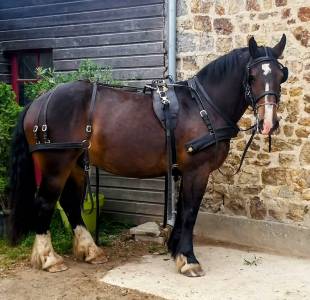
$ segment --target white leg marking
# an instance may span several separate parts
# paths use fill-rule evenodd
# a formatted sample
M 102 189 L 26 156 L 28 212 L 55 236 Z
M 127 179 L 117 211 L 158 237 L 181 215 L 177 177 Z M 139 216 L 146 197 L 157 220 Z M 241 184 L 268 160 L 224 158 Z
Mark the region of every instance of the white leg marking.
M 51 241 L 51 237 L 49 232 L 46 234 L 38 234 L 36 235 L 31 257 L 31 263 L 33 267 L 51 272 L 56 272 L 63 271 L 68 269 L 65 265 L 62 257 L 57 254 L 54 250 Z
M 201 267 L 200 264 L 196 263 L 188 263 L 187 261 L 187 257 L 186 257 L 182 254 L 181 254 L 176 257 L 176 265 L 178 272 L 179 272 L 184 275 L 190 277 L 200 277 L 205 275 L 205 273 Z
M 104 254 L 102 249 L 97 246 L 94 241 L 91 235 L 87 230 L 85 227 L 78 225 L 74 230 L 74 241 L 73 250 L 74 254 L 77 258 L 81 260 L 85 260 L 87 262 L 95 264 L 103 263 L 107 261 L 107 259 Z

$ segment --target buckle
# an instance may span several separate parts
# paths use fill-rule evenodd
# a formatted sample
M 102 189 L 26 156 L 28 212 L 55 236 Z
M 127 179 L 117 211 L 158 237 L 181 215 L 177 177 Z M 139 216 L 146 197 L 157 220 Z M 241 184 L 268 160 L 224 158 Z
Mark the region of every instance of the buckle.
M 47 125 L 45 124 L 41 126 L 43 127 L 41 128 L 42 132 L 46 132 L 47 130 Z
M 33 131 L 35 134 L 38 130 L 38 125 L 34 125 L 33 130 Z

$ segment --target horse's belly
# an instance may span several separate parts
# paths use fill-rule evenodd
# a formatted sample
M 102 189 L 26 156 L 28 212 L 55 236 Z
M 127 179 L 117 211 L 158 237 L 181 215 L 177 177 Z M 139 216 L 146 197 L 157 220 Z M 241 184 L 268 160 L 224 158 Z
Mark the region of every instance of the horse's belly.
M 113 125 L 100 126 L 98 131 L 95 130 L 90 153 L 92 163 L 111 173 L 124 176 L 141 178 L 146 177 L 154 177 L 164 175 L 166 167 L 166 161 L 165 136 L 164 131 L 158 124 L 154 124 L 156 120 L 149 120 L 148 123 L 139 123 L 139 119 L 117 125 Z

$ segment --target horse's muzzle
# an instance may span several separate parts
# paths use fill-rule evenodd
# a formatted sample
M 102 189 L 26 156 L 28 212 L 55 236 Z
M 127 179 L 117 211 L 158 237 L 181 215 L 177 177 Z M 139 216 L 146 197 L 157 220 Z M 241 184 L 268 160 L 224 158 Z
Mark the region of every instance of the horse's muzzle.
M 279 129 L 279 124 L 280 118 L 277 119 L 277 120 L 273 122 L 273 126 L 270 129 L 268 133 L 265 133 L 263 134 L 270 135 L 274 133 Z M 264 128 L 264 120 L 262 119 L 263 120 L 259 120 L 258 125 L 259 134 L 260 133 L 262 133 Z

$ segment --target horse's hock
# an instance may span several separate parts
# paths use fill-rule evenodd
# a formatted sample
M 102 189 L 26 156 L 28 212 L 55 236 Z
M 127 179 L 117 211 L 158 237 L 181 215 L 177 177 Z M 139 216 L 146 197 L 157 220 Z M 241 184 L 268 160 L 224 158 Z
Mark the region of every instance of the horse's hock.
M 178 22 L 177 47 L 178 54 L 177 71 L 178 79 L 185 79 L 193 75 L 207 62 L 237 47 L 244 47 L 249 36 L 254 35 L 259 44 L 273 44 L 284 31 L 288 39 L 282 62 L 289 68 L 289 78 L 282 88 L 282 96 L 279 110 L 281 117 L 279 134 L 272 138 L 272 152 L 268 153 L 267 138 L 257 135 L 247 155 L 242 172 L 236 176 L 223 177 L 219 172 L 214 172 L 211 176 L 201 209 L 200 219 L 202 223 L 198 223 L 198 231 L 204 236 L 242 243 L 251 244 L 250 233 L 264 230 L 264 226 L 275 225 L 268 228 L 275 231 L 277 238 L 287 231 L 295 238 L 287 235 L 287 240 L 303 240 L 306 236 L 297 229 L 293 231 L 294 225 L 310 227 L 310 144 L 309 140 L 310 128 L 310 97 L 309 84 L 310 80 L 309 65 L 309 31 L 310 9 L 307 1 L 246 1 L 178 1 Z M 223 169 L 229 175 L 238 164 L 248 136 L 241 132 L 231 144 L 231 150 Z M 253 123 L 250 110 L 241 120 L 239 125 L 244 128 Z M 239 239 L 236 239 L 230 229 L 232 224 L 239 227 Z M 272 248 L 273 241 L 264 235 L 266 242 L 263 246 Z M 303 248 L 302 254 L 309 245 L 298 245 Z M 208 224 L 213 229 L 205 229 Z M 252 220 L 259 220 L 264 222 L 257 222 Z M 280 244 L 275 247 L 281 248 Z

